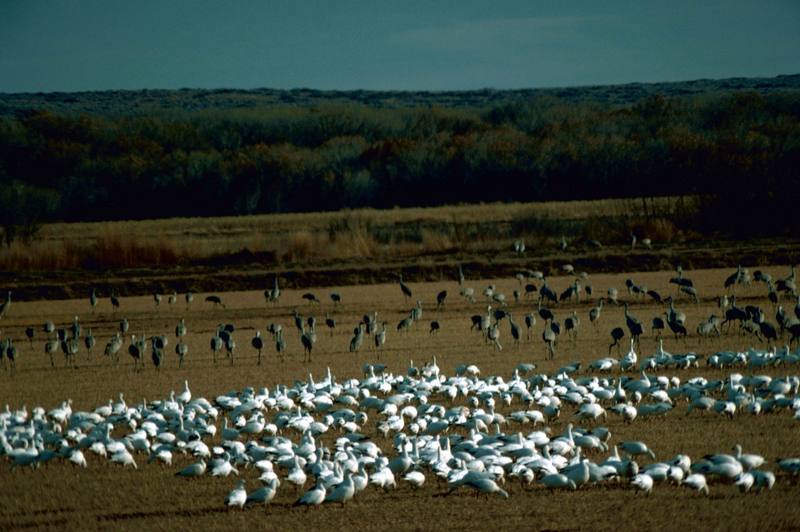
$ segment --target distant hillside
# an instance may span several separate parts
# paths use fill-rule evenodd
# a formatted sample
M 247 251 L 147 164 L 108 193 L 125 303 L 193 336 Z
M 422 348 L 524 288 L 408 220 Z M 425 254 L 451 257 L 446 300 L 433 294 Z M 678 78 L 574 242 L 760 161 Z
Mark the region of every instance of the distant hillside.
M 7 116 L 22 110 L 43 109 L 59 113 L 86 113 L 109 116 L 159 114 L 166 112 L 188 112 L 204 110 L 284 106 L 309 106 L 334 103 L 357 103 L 377 108 L 391 108 L 435 106 L 457 108 L 483 108 L 516 101 L 535 99 L 541 97 L 558 99 L 570 103 L 594 103 L 608 105 L 629 105 L 655 94 L 672 97 L 727 93 L 738 91 L 753 91 L 763 94 L 800 89 L 800 73 L 767 78 L 733 78 L 718 80 L 705 79 L 679 82 L 651 83 L 633 83 L 617 85 L 508 90 L 443 91 L 439 92 L 415 91 L 326 91 L 302 88 L 290 90 L 260 89 L 247 90 L 229 89 L 206 90 L 200 89 L 122 91 L 112 91 L 0 94 L 0 116 Z

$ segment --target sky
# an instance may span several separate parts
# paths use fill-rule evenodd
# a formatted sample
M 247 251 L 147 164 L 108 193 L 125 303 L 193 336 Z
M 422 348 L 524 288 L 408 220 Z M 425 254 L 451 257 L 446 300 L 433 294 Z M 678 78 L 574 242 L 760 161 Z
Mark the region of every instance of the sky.
M 429 0 L 425 1 L 343 0 L 229 1 L 195 0 L 0 0 L 0 92 L 39 92 L 125 89 L 228 88 L 419 90 L 507 89 L 764 76 L 800 73 L 800 0 L 588 0 Z

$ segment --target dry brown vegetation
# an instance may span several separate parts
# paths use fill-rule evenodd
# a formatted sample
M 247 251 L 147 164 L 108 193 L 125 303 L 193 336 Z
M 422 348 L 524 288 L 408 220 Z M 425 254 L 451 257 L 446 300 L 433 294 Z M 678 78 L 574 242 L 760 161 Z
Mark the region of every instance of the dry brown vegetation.
M 151 296 L 123 298 L 121 309 L 115 314 L 105 298 L 93 315 L 86 299 L 51 302 L 14 303 L 1 324 L 3 336 L 12 335 L 22 352 L 15 377 L 0 372 L 0 404 L 54 407 L 64 398 L 73 398 L 75 408 L 93 408 L 123 393 L 128 403 L 165 397 L 188 379 L 194 394 L 211 398 L 231 390 L 293 382 L 331 369 L 340 381 L 360 374 L 362 364 L 378 360 L 367 342 L 359 354 L 346 352 L 352 328 L 364 313 L 373 310 L 392 324 L 386 348 L 379 358 L 394 372 L 404 372 L 411 358 L 419 366 L 435 354 L 443 372 L 450 375 L 459 363 L 477 363 L 483 374 L 508 376 L 519 362 L 536 362 L 542 372 L 550 373 L 563 364 L 579 360 L 585 364 L 607 354 L 610 328 L 624 325 L 621 309 L 606 305 L 596 331 L 586 317 L 592 301 L 554 307 L 561 321 L 574 309 L 583 320 L 575 344 L 562 337 L 554 362 L 546 360 L 539 321 L 532 340 L 514 346 L 505 323 L 502 328 L 503 351 L 497 353 L 469 328 L 469 316 L 486 310 L 481 296 L 475 305 L 460 299 L 456 282 L 409 283 L 415 295 L 426 303 L 423 318 L 408 335 L 397 334 L 393 327 L 410 309 L 396 284 L 334 287 L 314 290 L 323 306 L 311 305 L 300 297 L 304 291 L 285 290 L 278 305 L 267 306 L 260 291 L 220 293 L 228 309 L 215 309 L 198 294 L 189 310 L 182 301 L 171 307 L 164 301 L 157 312 Z M 344 508 L 327 506 L 307 512 L 289 507 L 298 494 L 282 485 L 268 515 L 261 508 L 227 512 L 222 501 L 235 482 L 230 479 L 178 480 L 171 469 L 150 464 L 139 454 L 139 470 L 124 470 L 89 457 L 89 469 L 79 470 L 57 463 L 36 471 L 0 469 L 0 484 L 5 485 L 0 530 L 32 527 L 197 530 L 225 530 L 265 526 L 276 529 L 398 529 L 402 530 L 495 529 L 795 529 L 800 513 L 797 481 L 781 476 L 772 492 L 741 495 L 733 486 L 713 485 L 708 499 L 686 490 L 658 484 L 651 497 L 638 496 L 626 485 L 584 489 L 571 493 L 549 493 L 538 487 L 526 491 L 514 484 L 509 500 L 476 498 L 465 491 L 441 498 L 446 489 L 431 479 L 416 493 L 403 484 L 385 495 L 370 487 Z M 707 453 L 728 452 L 735 443 L 772 461 L 785 455 L 798 456 L 797 422 L 787 413 L 758 416 L 738 415 L 733 421 L 714 415 L 684 416 L 686 404 L 680 404 L 664 418 L 636 421 L 628 426 L 612 415 L 605 424 L 613 433 L 611 444 L 635 438 L 649 443 L 660 460 L 682 452 L 698 458 Z M 722 281 L 732 270 L 689 271 L 703 300 L 693 305 L 667 284 L 671 271 L 589 276 L 596 295 L 615 285 L 624 299 L 632 303 L 631 312 L 646 323 L 664 307 L 627 296 L 623 281 L 629 277 L 664 294 L 675 294 L 692 333 L 698 322 L 717 310 L 714 297 L 722 292 Z M 117 367 L 102 356 L 102 347 L 124 315 L 131 321 L 131 333 L 170 334 L 169 354 L 175 342 L 170 333 L 180 317 L 186 317 L 190 350 L 186 365 L 179 370 L 173 354 L 158 374 L 150 367 L 136 375 L 126 354 Z M 65 369 L 60 359 L 52 369 L 44 353 L 42 332 L 29 347 L 22 333 L 28 324 L 39 328 L 46 317 L 65 327 L 77 313 L 99 340 L 91 359 L 82 351 L 76 369 Z M 339 325 L 331 338 L 322 325 L 312 363 L 304 365 L 291 316 L 292 309 L 320 318 L 331 311 Z M 265 365 L 257 367 L 249 339 L 271 321 L 283 324 L 291 353 L 283 363 L 269 349 Z M 742 349 L 759 342 L 733 333 L 714 340 L 702 340 L 693 334 L 685 341 L 665 336 L 664 349 L 674 353 L 693 351 L 704 354 L 724 349 Z M 235 365 L 213 364 L 207 341 L 219 322 L 235 322 L 238 353 Z M 515 304 L 510 295 L 519 285 L 515 279 L 467 280 L 478 292 L 492 281 L 508 297 L 517 322 L 535 306 L 531 301 Z M 686 379 L 695 375 L 725 379 L 731 370 L 698 369 L 658 372 Z M 739 290 L 740 299 L 771 309 L 762 286 Z M 564 408 L 561 419 L 550 425 L 556 435 L 573 419 L 569 408 Z M 364 430 L 386 450 L 391 445 L 375 432 L 375 414 Z M 657 345 L 649 333 L 642 341 L 639 355 L 650 355 Z M 435 293 L 445 288 L 449 294 L 444 310 L 434 310 Z M 798 374 L 796 367 L 759 370 L 773 375 Z M 549 283 L 557 290 L 565 288 L 572 278 L 552 277 Z M 427 323 L 436 318 L 443 328 L 438 335 L 428 335 Z M 334 309 L 327 294 L 335 289 L 344 302 Z M 763 268 L 777 278 L 786 275 L 787 266 Z M 249 490 L 257 486 L 254 470 L 244 470 Z M 509 425 L 505 432 L 530 431 L 532 426 Z M 321 441 L 332 446 L 335 436 L 325 435 Z M 176 456 L 176 464 L 188 464 L 188 458 Z
M 0 271 L 41 271 L 85 269 L 156 268 L 189 263 L 246 251 L 258 255 L 262 262 L 279 264 L 378 258 L 395 259 L 453 251 L 475 253 L 507 248 L 512 239 L 524 239 L 529 246 L 552 246 L 562 234 L 584 246 L 586 239 L 595 239 L 610 245 L 628 244 L 630 230 L 661 245 L 696 236 L 676 228 L 673 219 L 691 213 L 697 207 L 695 198 L 667 198 L 472 205 L 386 210 L 365 209 L 332 213 L 302 213 L 213 218 L 188 218 L 119 222 L 49 224 L 42 226 L 37 240 L 27 245 L 20 241 L 0 250 Z

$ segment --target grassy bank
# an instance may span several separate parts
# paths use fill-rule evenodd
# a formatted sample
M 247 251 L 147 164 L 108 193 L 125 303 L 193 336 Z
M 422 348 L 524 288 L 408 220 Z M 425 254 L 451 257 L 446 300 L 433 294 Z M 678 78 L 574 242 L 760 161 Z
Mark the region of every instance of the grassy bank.
M 605 245 L 628 245 L 632 231 L 639 239 L 650 238 L 657 247 L 698 237 L 684 228 L 697 207 L 697 199 L 675 197 L 667 198 L 472 205 L 383 210 L 367 209 L 320 213 L 285 214 L 206 218 L 181 218 L 157 220 L 44 225 L 35 242 L 26 245 L 19 241 L 0 251 L 0 269 L 7 271 L 93 270 L 131 268 L 162 268 L 211 260 L 245 252 L 256 257 L 259 263 L 279 266 L 288 264 L 301 265 L 357 259 L 395 260 L 448 252 L 472 254 L 510 250 L 514 240 L 523 240 L 529 250 L 558 248 L 563 235 L 569 246 L 578 249 L 596 246 L 593 240 Z

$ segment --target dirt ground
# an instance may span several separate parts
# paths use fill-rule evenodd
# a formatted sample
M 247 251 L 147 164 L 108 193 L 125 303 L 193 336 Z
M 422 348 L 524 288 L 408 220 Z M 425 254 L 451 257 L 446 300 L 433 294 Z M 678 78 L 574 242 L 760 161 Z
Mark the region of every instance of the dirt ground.
M 551 307 L 561 322 L 575 310 L 581 321 L 576 342 L 561 336 L 554 361 L 546 360 L 539 316 L 530 339 L 514 344 L 506 322 L 501 329 L 502 352 L 484 343 L 480 334 L 470 330 L 470 316 L 487 310 L 483 289 L 491 283 L 507 297 L 509 309 L 525 335 L 524 314 L 536 310 L 535 300 L 514 301 L 512 291 L 523 289 L 515 278 L 465 281 L 476 290 L 476 304 L 461 299 L 457 282 L 409 283 L 414 297 L 406 301 L 397 283 L 283 291 L 278 305 L 267 304 L 261 291 L 219 293 L 226 307 L 215 307 L 198 293 L 188 309 L 182 296 L 171 306 L 165 296 L 157 310 L 152 296 L 125 297 L 116 313 L 104 298 L 92 314 L 88 299 L 13 303 L 0 323 L 1 337 L 11 336 L 20 350 L 16 373 L 0 372 L 0 405 L 52 408 L 71 397 L 74 409 L 91 409 L 123 394 L 128 403 L 164 398 L 188 380 L 194 395 L 211 399 L 224 392 L 305 380 L 311 374 L 321 378 L 329 367 L 339 381 L 360 375 L 364 363 L 381 361 L 392 371 L 404 373 L 411 360 L 419 366 L 435 357 L 444 374 L 451 375 L 459 363 L 478 364 L 482 374 L 508 377 L 519 362 L 535 362 L 539 371 L 550 374 L 562 365 L 580 360 L 584 365 L 607 355 L 611 328 L 625 325 L 622 307 L 604 306 L 597 328 L 589 324 L 588 311 L 612 285 L 647 328 L 639 349 L 640 360 L 658 347 L 648 324 L 667 307 L 627 294 L 625 279 L 676 297 L 677 306 L 687 314 L 688 339 L 675 340 L 667 331 L 663 348 L 673 354 L 693 351 L 701 354 L 760 345 L 757 339 L 738 335 L 734 330 L 718 339 L 702 340 L 695 333 L 696 325 L 713 313 L 721 314 L 716 302 L 730 269 L 685 271 L 694 281 L 702 300 L 695 304 L 668 282 L 672 271 L 592 275 L 582 283 L 592 285 L 593 297 Z M 268 513 L 262 508 L 228 512 L 222 502 L 236 480 L 208 478 L 185 482 L 172 476 L 190 458 L 177 456 L 173 468 L 165 468 L 138 458 L 139 470 L 122 469 L 87 455 L 89 468 L 81 471 L 61 463 L 34 470 L 12 470 L 0 463 L 4 503 L 0 508 L 0 529 L 34 528 L 102 529 L 227 530 L 261 525 L 277 529 L 399 529 L 404 530 L 497 529 L 796 529 L 800 520 L 797 482 L 781 475 L 772 492 L 741 495 L 733 486 L 713 485 L 708 499 L 688 490 L 659 484 L 650 496 L 637 495 L 627 486 L 583 488 L 573 493 L 550 493 L 539 487 L 526 490 L 511 484 L 509 499 L 476 497 L 465 490 L 443 498 L 446 488 L 429 475 L 424 488 L 414 491 L 400 480 L 398 489 L 385 494 L 371 487 L 343 508 L 328 506 L 308 511 L 290 508 L 299 493 L 283 484 Z M 732 421 L 716 415 L 684 417 L 685 405 L 678 405 L 666 417 L 625 424 L 614 415 L 605 424 L 612 432 L 611 444 L 634 439 L 647 442 L 661 460 L 684 452 L 697 459 L 708 453 L 729 452 L 736 443 L 772 462 L 779 457 L 800 455 L 800 425 L 788 412 L 761 416 L 737 415 Z M 125 343 L 118 366 L 103 356 L 103 348 L 123 316 L 130 321 L 130 335 L 169 335 L 166 364 L 157 373 L 148 359 L 145 371 L 135 374 Z M 43 322 L 49 318 L 60 328 L 69 325 L 77 314 L 85 332 L 90 327 L 98 343 L 90 357 L 82 348 L 76 369 L 66 367 L 59 353 L 52 368 L 44 350 Z M 359 354 L 347 352 L 353 329 L 363 314 L 374 311 L 389 323 L 386 347 L 378 355 L 367 338 Z M 269 340 L 261 367 L 249 342 L 258 328 L 269 339 L 265 326 L 272 322 L 283 325 L 288 346 L 286 361 L 279 361 Z M 234 323 L 237 346 L 235 363 L 213 363 L 208 341 L 219 323 Z M 318 319 L 318 339 L 311 363 L 304 363 L 292 311 Z M 739 301 L 762 306 L 772 322 L 775 314 L 762 283 L 736 289 Z M 181 317 L 187 320 L 189 353 L 183 368 L 178 369 L 173 329 Z M 423 303 L 423 317 L 408 334 L 400 334 L 394 328 L 419 298 Z M 701 368 L 657 372 L 686 379 L 695 376 L 726 378 L 732 371 Z M 556 435 L 574 418 L 567 407 L 559 420 L 549 425 Z M 549 278 L 548 284 L 559 293 L 573 281 L 572 276 Z M 390 445 L 374 429 L 374 418 L 364 429 L 387 451 Z M 788 265 L 761 268 L 779 279 L 789 274 Z M 797 367 L 758 370 L 771 375 L 798 374 Z M 256 471 L 244 470 L 249 490 L 258 486 Z M 444 308 L 436 310 L 436 294 L 443 289 L 449 293 Z M 331 336 L 323 322 L 328 312 L 338 323 Z M 310 290 L 323 302 L 311 305 L 300 296 Z M 504 431 L 529 433 L 533 427 L 511 424 Z M 334 306 L 328 296 L 333 291 L 341 293 L 342 304 Z M 37 329 L 30 345 L 23 332 L 28 325 Z M 440 322 L 440 332 L 428 333 L 431 319 Z M 796 301 L 787 299 L 781 303 L 791 313 Z M 335 435 L 325 435 L 322 442 L 332 445 Z M 521 408 L 514 403 L 505 413 Z

